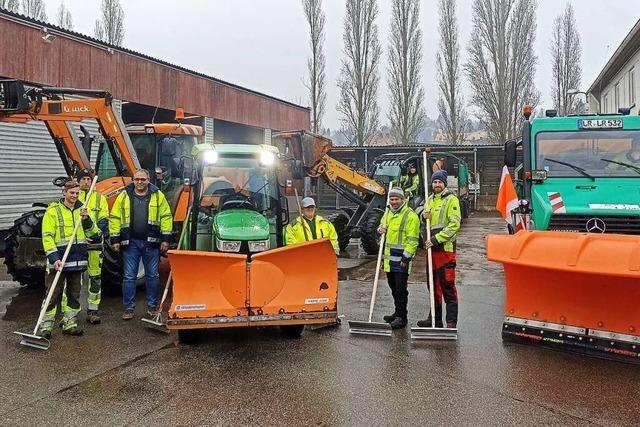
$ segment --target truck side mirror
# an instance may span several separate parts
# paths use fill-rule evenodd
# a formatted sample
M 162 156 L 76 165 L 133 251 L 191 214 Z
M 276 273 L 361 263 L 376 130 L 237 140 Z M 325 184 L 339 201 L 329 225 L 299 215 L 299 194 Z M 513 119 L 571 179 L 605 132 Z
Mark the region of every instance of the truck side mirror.
M 516 140 L 510 140 L 505 143 L 504 150 L 505 151 L 504 156 L 504 164 L 509 167 L 514 167 L 516 164 Z

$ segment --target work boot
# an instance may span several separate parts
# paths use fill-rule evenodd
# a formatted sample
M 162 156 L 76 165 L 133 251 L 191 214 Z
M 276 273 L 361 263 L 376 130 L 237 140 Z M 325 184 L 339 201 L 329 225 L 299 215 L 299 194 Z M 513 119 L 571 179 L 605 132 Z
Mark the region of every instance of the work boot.
M 154 317 L 156 316 L 158 311 L 157 307 L 153 306 L 147 306 L 147 315 L 150 317 Z
M 101 319 L 98 314 L 98 310 L 88 310 L 87 313 L 87 322 L 91 324 L 99 324 L 101 323 Z
M 457 324 L 454 322 L 447 322 L 447 328 L 449 328 L 456 329 L 457 328 Z
M 46 331 L 41 331 L 41 332 L 40 336 L 46 339 L 50 339 L 52 335 L 52 332 L 49 330 L 44 330 Z
M 392 313 L 394 314 L 388 315 L 383 316 L 383 318 L 384 322 L 389 323 L 393 322 L 396 318 L 397 317 L 395 313 L 396 312 Z
M 67 329 L 63 329 L 63 334 L 65 334 L 75 336 L 82 336 L 83 334 L 83 330 L 76 326 L 74 326 L 72 327 Z
M 125 309 L 122 315 L 122 319 L 126 321 L 131 320 L 134 318 L 134 310 L 132 309 Z
M 429 318 L 425 320 L 421 320 L 417 322 L 417 326 L 419 327 L 430 328 L 432 327 L 431 319 Z M 436 321 L 435 326 L 437 328 L 442 328 L 443 326 L 442 322 L 440 322 Z
M 394 329 L 400 329 L 404 328 L 407 324 L 407 319 L 399 318 L 401 317 L 396 317 L 390 324 L 391 328 Z

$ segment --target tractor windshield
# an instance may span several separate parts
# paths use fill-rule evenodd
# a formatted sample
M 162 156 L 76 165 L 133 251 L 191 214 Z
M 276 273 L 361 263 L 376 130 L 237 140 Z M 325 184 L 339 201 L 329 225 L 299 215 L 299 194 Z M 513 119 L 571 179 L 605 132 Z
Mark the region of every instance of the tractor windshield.
M 386 186 L 391 180 L 396 181 L 400 177 L 401 171 L 399 164 L 390 162 L 389 163 L 385 162 L 386 163 L 377 164 L 373 173 L 373 178 Z
M 546 170 L 549 177 L 580 177 L 584 176 L 595 177 L 638 177 L 640 165 L 640 130 L 626 130 L 604 131 L 600 130 L 585 132 L 542 132 L 536 135 L 536 146 L 537 152 L 535 168 Z
M 278 189 L 273 168 L 262 166 L 256 157 L 221 157 L 215 165 L 204 166 L 202 176 L 202 190 L 201 207 L 215 212 L 230 209 L 249 209 L 265 213 L 271 213 L 275 215 L 278 202 Z

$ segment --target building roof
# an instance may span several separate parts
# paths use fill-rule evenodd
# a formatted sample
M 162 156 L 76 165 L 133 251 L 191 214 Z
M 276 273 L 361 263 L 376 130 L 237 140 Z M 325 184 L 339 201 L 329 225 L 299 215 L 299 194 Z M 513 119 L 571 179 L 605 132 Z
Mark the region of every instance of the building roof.
M 16 22 L 40 28 L 54 35 L 57 33 L 64 36 L 91 44 L 98 45 L 102 47 L 134 56 L 193 75 L 224 85 L 298 108 L 309 110 L 311 108 L 303 106 L 235 84 L 227 82 L 200 72 L 196 71 L 152 57 L 136 51 L 107 43 L 93 37 L 74 31 L 65 29 L 51 23 L 34 19 L 21 14 L 12 12 L 6 9 L 0 8 L 0 17 Z
M 589 88 L 587 92 L 598 98 L 600 97 L 602 88 L 607 86 L 608 82 L 612 79 L 640 48 L 640 21 L 639 19 L 618 47 L 594 81 Z

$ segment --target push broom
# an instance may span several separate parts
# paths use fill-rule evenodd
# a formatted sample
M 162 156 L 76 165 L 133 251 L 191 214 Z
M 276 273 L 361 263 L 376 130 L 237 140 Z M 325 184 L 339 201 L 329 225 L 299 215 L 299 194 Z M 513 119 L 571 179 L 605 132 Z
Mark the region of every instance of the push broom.
M 348 320 L 350 334 L 372 335 L 383 336 L 391 336 L 392 330 L 389 323 L 376 322 L 372 322 L 373 311 L 377 292 L 377 288 L 386 234 L 386 232 L 381 235 L 376 267 L 370 304 L 368 322 Z M 387 194 L 387 198 L 385 212 L 385 216 L 389 210 L 389 193 L 392 188 L 392 182 L 390 182 Z
M 435 328 L 435 305 L 434 286 L 433 269 L 432 250 L 430 246 L 427 250 L 427 261 L 428 265 L 427 269 L 428 275 L 427 291 L 430 298 L 430 306 L 429 310 L 431 322 L 431 327 L 411 327 L 411 338 L 418 340 L 458 340 L 457 328 Z M 423 151 L 423 175 L 425 194 L 425 203 L 428 201 L 429 191 L 427 155 L 427 151 Z M 428 216 L 425 220 L 426 224 L 426 242 L 431 241 L 430 219 Z
M 161 318 L 163 311 L 163 306 L 168 294 L 172 281 L 172 269 L 170 269 L 164 289 L 162 297 L 156 315 L 152 318 L 141 318 L 142 321 L 148 324 L 148 327 L 157 330 L 168 333 L 170 332 L 166 327 L 165 323 L 161 322 Z M 180 250 L 185 232 L 187 228 L 187 223 L 190 219 L 191 207 L 191 203 L 187 210 L 185 223 L 183 224 L 178 243 L 177 250 Z
M 37 335 L 39 329 L 45 314 L 62 273 L 64 266 L 74 240 L 76 240 L 76 236 L 79 227 L 82 221 L 78 221 L 75 225 L 72 237 L 67 244 L 65 251 L 62 258 L 62 267 L 57 272 L 46 296 L 41 308 L 40 313 L 32 334 L 15 331 L 13 333 L 22 337 L 20 344 L 37 349 L 46 350 L 50 347 L 50 341 L 42 336 Z M 94 190 L 98 178 L 96 174 L 93 180 L 89 191 L 81 208 L 82 209 L 86 208 L 86 206 Z

